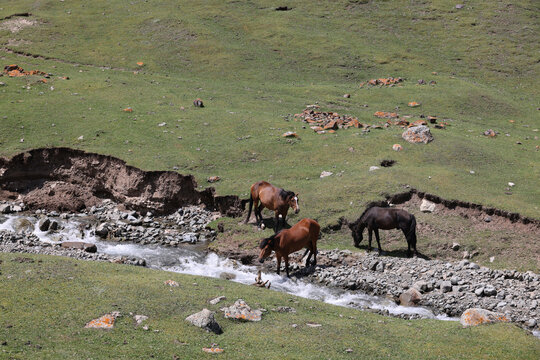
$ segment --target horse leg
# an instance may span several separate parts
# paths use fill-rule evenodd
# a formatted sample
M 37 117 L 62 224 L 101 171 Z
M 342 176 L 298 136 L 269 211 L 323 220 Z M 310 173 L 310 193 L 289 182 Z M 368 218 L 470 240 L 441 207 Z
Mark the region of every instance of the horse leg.
M 256 202 L 255 213 L 256 218 L 257 222 L 257 225 L 260 226 L 262 222 L 263 218 L 262 217 L 262 210 L 264 207 L 265 206 L 261 203 L 259 206 Z
M 411 240 L 406 231 L 405 228 L 400 229 L 402 230 L 406 238 L 407 243 L 408 247 L 407 254 L 408 257 L 411 257 Z
M 284 258 L 285 258 L 285 266 L 287 277 L 290 277 L 289 270 L 289 258 L 287 254 Z
M 383 254 L 382 253 L 382 249 L 381 249 L 379 233 L 378 229 L 376 229 L 378 228 L 374 229 L 375 235 L 377 242 L 379 255 Z
M 312 255 L 312 250 L 309 248 L 307 248 L 303 256 L 301 257 L 304 258 L 309 251 L 309 254 L 307 258 L 305 263 L 305 267 L 308 267 L 309 266 L 309 262 Z
M 368 228 L 368 247 L 367 251 L 370 252 L 371 252 L 372 236 L 372 230 L 373 232 L 372 228 Z
M 280 221 L 281 215 L 277 210 L 275 213 L 275 233 L 277 234 L 279 230 L 280 226 Z
M 278 276 L 280 274 L 281 262 L 281 256 L 276 254 L 277 264 L 277 272 Z
M 317 251 L 316 240 L 318 239 L 315 239 L 312 243 L 312 247 L 311 251 L 313 255 L 313 259 L 312 266 L 315 267 L 317 263 L 316 257 L 317 255 Z

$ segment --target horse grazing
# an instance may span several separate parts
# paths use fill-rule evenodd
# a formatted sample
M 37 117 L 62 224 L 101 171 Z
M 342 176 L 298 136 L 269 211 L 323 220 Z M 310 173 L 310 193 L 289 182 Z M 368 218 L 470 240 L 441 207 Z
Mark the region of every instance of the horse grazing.
M 280 274 L 281 259 L 284 258 L 287 277 L 290 277 L 289 272 L 289 254 L 300 250 L 305 247 L 306 251 L 302 257 L 302 260 L 309 251 L 306 261 L 306 267 L 309 266 L 311 257 L 313 255 L 312 267 L 316 265 L 317 243 L 320 231 L 320 225 L 314 220 L 306 218 L 300 221 L 289 229 L 285 229 L 276 234 L 262 240 L 259 247 L 261 249 L 258 259 L 261 264 L 266 258 L 270 256 L 272 251 L 275 251 L 277 262 L 277 273 Z
M 415 255 L 417 255 L 416 244 L 417 240 L 416 235 L 416 218 L 405 210 L 399 209 L 373 206 L 367 209 L 364 212 L 355 222 L 349 224 L 349 228 L 351 229 L 355 247 L 358 247 L 363 238 L 362 232 L 367 226 L 369 233 L 369 238 L 368 251 L 371 251 L 372 232 L 375 232 L 375 236 L 377 241 L 379 254 L 382 252 L 378 230 L 401 229 L 405 235 L 408 245 L 408 256 L 411 257 L 411 246 L 414 250 Z
M 280 221 L 280 217 L 284 227 L 286 222 L 285 220 L 289 207 L 293 208 L 296 214 L 299 212 L 298 195 L 293 192 L 278 188 L 265 181 L 261 181 L 254 183 L 251 187 L 250 194 L 249 211 L 245 223 L 248 223 L 254 203 L 255 207 L 255 216 L 257 221 L 257 225 L 260 226 L 262 219 L 262 215 L 261 211 L 265 207 L 275 212 L 275 233 L 277 233 Z

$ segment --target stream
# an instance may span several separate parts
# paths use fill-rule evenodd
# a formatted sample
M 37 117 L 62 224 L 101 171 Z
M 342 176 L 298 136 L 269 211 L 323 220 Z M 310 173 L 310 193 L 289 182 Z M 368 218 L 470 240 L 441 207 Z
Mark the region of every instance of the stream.
M 159 245 L 140 245 L 135 243 L 104 241 L 96 237 L 93 233 L 93 226 L 88 226 L 96 222 L 91 216 L 80 214 L 69 219 L 55 219 L 62 225 L 59 230 L 46 232 L 39 230 L 38 224 L 39 220 L 36 216 L 16 215 L 8 215 L 0 216 L 0 230 L 15 231 L 17 220 L 20 224 L 21 217 L 29 221 L 24 222 L 29 230 L 44 242 L 55 244 L 66 241 L 80 241 L 96 244 L 99 253 L 115 256 L 124 256 L 141 258 L 145 260 L 148 267 L 156 269 L 178 273 L 219 278 L 224 274 L 233 281 L 244 284 L 253 284 L 257 273 L 259 269 L 255 266 L 243 265 L 237 261 L 218 256 L 214 253 L 207 253 L 205 243 L 190 244 L 181 244 L 177 247 L 167 247 Z M 422 307 L 409 307 L 399 306 L 388 298 L 368 295 L 360 291 L 351 291 L 318 285 L 299 279 L 291 278 L 273 273 L 262 273 L 263 281 L 269 280 L 271 284 L 270 290 L 282 292 L 339 306 L 361 309 L 369 309 L 385 311 L 392 315 L 415 315 L 425 318 L 456 321 L 460 319 L 435 314 L 430 310 Z

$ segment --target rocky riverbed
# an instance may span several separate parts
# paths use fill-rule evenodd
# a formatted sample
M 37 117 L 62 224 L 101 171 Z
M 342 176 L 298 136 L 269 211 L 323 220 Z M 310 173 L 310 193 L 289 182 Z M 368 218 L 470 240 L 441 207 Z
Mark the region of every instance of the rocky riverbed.
M 444 314 L 450 317 L 460 316 L 467 308 L 481 308 L 504 314 L 507 318 L 523 327 L 533 331 L 539 329 L 540 307 L 540 276 L 532 272 L 519 272 L 512 270 L 493 270 L 466 260 L 458 262 L 392 257 L 341 250 L 319 251 L 317 268 L 313 269 L 292 261 L 293 277 L 327 287 L 361 292 L 388 298 L 404 306 L 419 306 L 429 308 L 436 314 Z M 214 239 L 217 234 L 206 225 L 220 215 L 195 206 L 181 208 L 169 215 L 156 216 L 149 212 L 142 214 L 132 211 L 120 210 L 122 208 L 108 199 L 99 204 L 79 213 L 38 210 L 28 211 L 23 203 L 8 202 L 0 203 L 0 230 L 0 252 L 35 253 L 75 257 L 79 259 L 105 261 L 145 266 L 145 258 L 129 256 L 115 256 L 98 252 L 80 244 L 95 239 L 108 244 L 136 244 L 144 246 L 180 247 L 189 244 L 205 243 Z M 275 272 L 275 260 L 264 265 L 268 272 Z M 410 318 L 421 317 L 417 314 L 400 313 L 400 317 Z M 69 244 L 74 237 L 82 242 L 78 244 Z M 388 314 L 388 310 L 374 310 L 383 314 Z
M 420 258 L 404 258 L 380 256 L 368 253 L 353 252 L 346 250 L 319 251 L 317 268 L 313 269 L 305 268 L 298 262 L 292 265 L 293 270 L 299 269 L 295 275 L 319 284 L 351 290 L 360 290 L 368 294 L 386 296 L 405 306 L 425 306 L 440 314 L 445 314 L 451 317 L 459 317 L 467 308 L 481 308 L 504 314 L 511 321 L 531 330 L 538 330 L 540 315 L 540 275 L 530 271 L 525 273 L 512 270 L 493 270 L 465 259 L 459 262 L 446 262 L 439 260 L 427 260 Z M 268 267 L 275 272 L 275 260 Z

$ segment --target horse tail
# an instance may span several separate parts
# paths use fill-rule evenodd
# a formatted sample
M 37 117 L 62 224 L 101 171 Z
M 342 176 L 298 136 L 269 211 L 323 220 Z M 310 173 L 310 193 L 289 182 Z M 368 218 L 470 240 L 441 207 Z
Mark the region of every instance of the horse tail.
M 414 215 L 412 213 L 411 216 L 409 227 L 407 234 L 407 241 L 410 242 L 415 248 L 417 239 L 416 236 L 416 220 Z
M 244 223 L 248 223 L 249 219 L 250 218 L 253 206 L 253 196 L 254 195 L 250 194 L 249 204 L 249 208 L 247 217 Z

